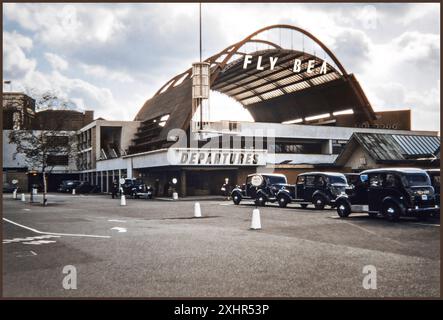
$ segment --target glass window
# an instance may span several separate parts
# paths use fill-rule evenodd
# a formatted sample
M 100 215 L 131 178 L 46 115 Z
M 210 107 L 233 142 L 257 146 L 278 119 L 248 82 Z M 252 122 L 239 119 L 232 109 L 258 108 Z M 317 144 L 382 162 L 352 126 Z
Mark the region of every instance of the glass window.
M 285 178 L 284 177 L 274 176 L 265 176 L 267 184 L 286 184 L 287 182 Z
M 392 173 L 387 173 L 384 182 L 384 187 L 387 187 L 396 188 L 400 187 L 400 182 L 397 175 L 396 175 Z
M 305 180 L 305 176 L 299 176 L 297 179 L 297 184 L 304 184 Z
M 430 184 L 430 180 L 428 175 L 424 173 L 409 173 L 404 175 L 404 179 L 406 186 L 429 186 Z
M 382 179 L 381 174 L 374 174 L 369 176 L 369 183 L 371 187 L 378 187 L 382 185 Z
M 329 182 L 332 184 L 339 184 L 337 183 L 343 184 L 347 184 L 346 178 L 342 176 L 329 176 L 328 179 L 329 177 Z
M 322 176 L 317 176 L 316 183 L 315 182 L 316 186 L 323 187 L 325 186 L 326 182 L 324 177 Z
M 314 176 L 307 176 L 306 179 L 306 185 L 309 186 L 314 186 L 315 178 Z

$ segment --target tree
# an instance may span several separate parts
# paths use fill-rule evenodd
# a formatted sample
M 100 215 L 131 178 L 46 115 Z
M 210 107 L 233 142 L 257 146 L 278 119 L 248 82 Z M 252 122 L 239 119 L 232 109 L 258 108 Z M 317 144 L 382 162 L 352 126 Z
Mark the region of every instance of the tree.
M 51 173 L 54 167 L 59 164 L 56 162 L 61 159 L 68 159 L 68 166 L 69 161 L 76 151 L 75 133 L 71 133 L 66 131 L 62 131 L 64 118 L 63 114 L 54 114 L 54 117 L 60 117 L 54 122 L 58 125 L 48 130 L 43 127 L 43 124 L 35 123 L 33 129 L 19 130 L 11 130 L 9 133 L 9 142 L 16 145 L 16 150 L 13 155 L 14 160 L 18 154 L 23 154 L 26 162 L 31 169 L 41 171 L 42 175 L 43 193 L 43 205 L 47 204 L 47 175 Z M 39 96 L 36 100 L 36 109 L 39 110 L 45 109 L 66 110 L 67 103 L 63 100 L 58 98 L 55 94 L 49 92 Z M 53 108 L 55 102 L 59 108 Z

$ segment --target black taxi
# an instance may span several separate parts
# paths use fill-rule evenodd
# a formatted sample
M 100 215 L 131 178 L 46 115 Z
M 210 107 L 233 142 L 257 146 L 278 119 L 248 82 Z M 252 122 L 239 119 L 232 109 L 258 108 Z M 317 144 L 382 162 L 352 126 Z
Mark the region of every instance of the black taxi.
M 300 204 L 302 208 L 306 208 L 310 204 L 314 204 L 315 208 L 321 210 L 327 205 L 334 207 L 336 198 L 341 194 L 345 192 L 346 187 L 348 186 L 346 178 L 344 174 L 335 172 L 309 172 L 298 175 L 295 186 L 283 186 L 277 194 L 277 200 L 280 207 L 286 207 L 288 203 L 295 203 Z
M 337 214 L 341 217 L 347 217 L 353 212 L 367 212 L 370 216 L 374 217 L 381 214 L 390 221 L 398 221 L 401 216 L 408 216 L 425 217 L 439 212 L 439 207 L 436 202 L 434 187 L 432 187 L 429 175 L 423 169 L 409 168 L 387 168 L 385 169 L 376 169 L 366 170 L 360 173 L 360 178 L 357 184 L 346 190 L 346 194 L 343 194 L 336 199 Z
M 238 205 L 243 199 L 251 199 L 255 201 L 256 205 L 263 206 L 268 202 L 275 202 L 277 193 L 282 187 L 287 186 L 287 179 L 285 175 L 281 174 L 249 174 L 246 179 L 246 183 L 241 186 L 237 186 L 232 190 L 231 195 L 234 204 Z

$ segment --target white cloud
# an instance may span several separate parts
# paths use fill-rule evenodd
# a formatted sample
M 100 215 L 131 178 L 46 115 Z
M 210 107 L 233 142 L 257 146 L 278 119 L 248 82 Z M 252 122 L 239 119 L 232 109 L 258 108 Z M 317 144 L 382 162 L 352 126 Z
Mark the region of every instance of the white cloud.
M 67 69 L 69 64 L 68 63 L 66 60 L 56 54 L 47 52 L 46 54 L 45 52 L 45 57 L 52 67 L 53 69 L 58 70 L 65 70 Z
M 21 80 L 29 86 L 49 87 L 55 86 L 87 108 L 94 108 L 106 118 L 118 117 L 131 120 L 143 102 L 169 79 L 188 68 L 198 57 L 198 4 L 20 4 L 4 3 L 4 76 Z M 355 74 L 376 109 L 409 108 L 413 110 L 414 127 L 438 129 L 437 116 L 440 109 L 440 100 L 437 94 L 440 65 L 439 4 L 433 4 L 244 4 L 205 4 L 203 6 L 203 56 L 208 57 L 263 26 L 282 23 L 299 26 L 309 31 L 332 49 L 347 71 Z M 303 49 L 324 58 L 319 48 L 305 37 L 284 30 L 264 33 L 259 37 L 299 49 Z M 225 106 L 233 99 L 215 97 L 211 102 L 215 106 L 224 106 L 219 110 L 228 110 Z M 54 69 L 48 73 L 42 73 L 40 57 L 46 57 Z M 234 120 L 241 112 L 234 108 L 228 112 Z M 367 24 L 368 11 L 377 24 Z M 227 118 L 218 111 L 213 111 L 217 118 Z M 63 57 L 65 64 L 54 57 Z M 50 57 L 45 52 L 55 55 Z
M 97 78 L 112 80 L 114 81 L 130 83 L 136 81 L 128 74 L 123 72 L 115 71 L 110 70 L 104 66 L 99 65 L 81 64 L 80 65 L 81 68 L 85 74 L 93 76 Z
M 9 32 L 5 31 L 3 34 L 3 77 L 10 79 L 18 79 L 23 77 L 34 70 L 36 66 L 36 59 L 31 59 L 26 56 L 26 52 L 28 52 L 32 49 L 33 43 L 31 39 L 16 32 L 17 31 Z

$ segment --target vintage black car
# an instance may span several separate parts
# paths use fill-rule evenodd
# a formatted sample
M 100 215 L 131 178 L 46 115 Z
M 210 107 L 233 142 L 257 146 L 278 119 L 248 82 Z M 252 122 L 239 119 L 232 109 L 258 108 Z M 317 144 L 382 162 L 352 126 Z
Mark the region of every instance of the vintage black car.
M 429 176 L 424 170 L 412 168 L 391 168 L 387 169 L 377 169 L 367 170 L 360 173 L 360 182 L 352 188 L 346 190 L 346 194 L 339 196 L 336 200 L 337 212 L 340 217 L 347 217 L 353 212 L 367 212 L 371 217 L 375 217 L 380 213 L 390 221 L 398 221 L 401 216 L 407 216 L 426 217 L 432 214 L 439 212 L 439 207 L 436 203 L 434 189 L 431 184 Z
M 437 205 L 440 206 L 440 169 L 427 169 L 426 171 L 430 177 L 431 181 L 431 184 L 434 188 L 435 196 L 435 200 Z
M 236 186 L 231 193 L 231 197 L 234 203 L 234 204 L 238 205 L 243 199 L 252 199 L 255 201 L 256 205 L 263 206 L 268 202 L 275 202 L 277 198 L 276 197 L 277 192 L 284 186 L 288 186 L 286 176 L 282 174 L 252 174 L 247 176 L 246 183 L 241 186 Z
M 68 193 L 72 192 L 72 190 L 77 188 L 82 182 L 77 180 L 63 180 L 58 189 L 59 192 L 68 192 Z
M 344 193 L 347 186 L 348 186 L 346 178 L 343 174 L 332 172 L 309 172 L 298 175 L 295 186 L 285 186 L 278 192 L 277 197 L 278 203 L 280 207 L 286 207 L 288 203 L 299 203 L 304 209 L 310 204 L 314 204 L 315 208 L 321 210 L 327 205 L 333 207 L 335 204 L 335 200 L 340 194 Z
M 125 195 L 129 195 L 133 198 L 141 198 L 152 199 L 154 194 L 154 190 L 151 186 L 147 185 L 140 179 L 125 179 L 125 183 L 122 186 L 123 191 Z
M 18 188 L 17 187 L 17 186 L 13 184 L 8 182 L 4 182 L 3 185 L 3 193 L 11 193 Z

